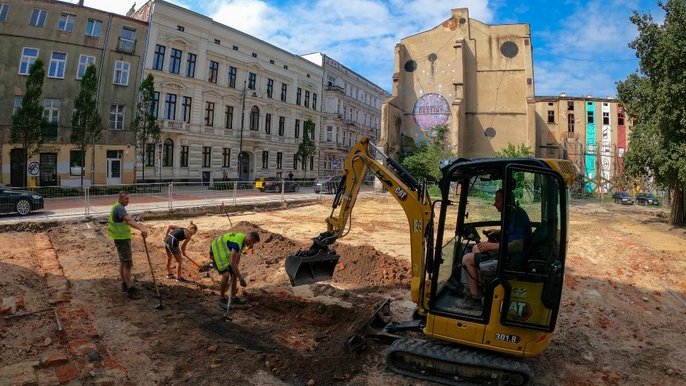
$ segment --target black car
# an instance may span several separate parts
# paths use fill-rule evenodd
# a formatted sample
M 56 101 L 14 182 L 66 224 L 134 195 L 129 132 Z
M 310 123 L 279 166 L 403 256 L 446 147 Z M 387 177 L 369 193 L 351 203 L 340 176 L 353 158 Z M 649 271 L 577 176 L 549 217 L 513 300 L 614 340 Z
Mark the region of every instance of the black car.
M 44 208 L 44 200 L 42 196 L 36 193 L 28 191 L 13 190 L 0 183 L 0 213 L 17 213 L 22 216 L 28 215 L 32 211 L 38 210 Z
M 613 194 L 613 202 L 615 203 L 627 205 L 633 205 L 634 201 L 630 194 L 627 192 L 617 192 Z
M 260 190 L 264 192 L 275 192 L 280 193 L 283 186 L 284 192 L 295 192 L 299 191 L 299 186 L 296 182 L 288 180 L 284 181 L 285 180 L 266 180 L 262 182 L 262 187 Z
M 659 200 L 654 194 L 650 193 L 638 193 L 636 197 L 636 203 L 640 205 L 653 205 L 657 206 L 661 205 Z
M 341 180 L 341 175 L 335 175 L 337 176 L 323 177 L 318 178 L 314 182 L 314 192 L 319 193 L 334 194 L 337 190 Z

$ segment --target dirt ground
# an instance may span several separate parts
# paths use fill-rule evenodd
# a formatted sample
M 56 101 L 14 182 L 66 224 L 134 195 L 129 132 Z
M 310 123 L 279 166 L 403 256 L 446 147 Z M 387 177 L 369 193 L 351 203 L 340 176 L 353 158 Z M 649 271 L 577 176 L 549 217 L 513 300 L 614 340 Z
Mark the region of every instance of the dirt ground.
M 367 196 L 358 199 L 350 233 L 336 244 L 341 260 L 332 282 L 292 288 L 284 269 L 284 257 L 310 245 L 309 239 L 325 230 L 324 219 L 332 210 L 327 202 L 282 210 L 258 211 L 231 215 L 233 229 L 225 216 L 211 214 L 190 218 L 200 229 L 187 248 L 189 256 L 198 264 L 205 264 L 210 241 L 227 230 L 258 231 L 262 240 L 240 263 L 249 284 L 239 292 L 249 300 L 247 304 L 233 307 L 228 320 L 218 303 L 218 274 L 200 274 L 189 259 L 183 260 L 183 270 L 190 283 L 181 283 L 166 278 L 166 259 L 162 244 L 165 228 L 170 222 L 184 227 L 188 220 L 143 220 L 150 233 L 147 245 L 164 306 L 160 311 L 142 238 L 134 237 L 134 278 L 145 294 L 142 300 L 129 300 L 120 288 L 116 250 L 106 236 L 106 225 L 96 222 L 67 223 L 42 231 L 0 233 L 0 298 L 20 298 L 16 314 L 0 319 L 0 385 L 10 384 L 281 385 L 424 385 L 428 383 L 390 373 L 384 366 L 384 345 L 372 343 L 358 356 L 345 351 L 345 341 L 368 320 L 384 299 L 391 298 L 394 320 L 408 320 L 415 306 L 409 299 L 409 232 L 402 208 L 386 196 Z M 683 321 L 686 316 L 686 231 L 668 226 L 664 210 L 574 201 L 570 213 L 570 236 L 562 306 L 552 344 L 541 356 L 524 360 L 535 372 L 537 385 L 686 385 L 686 340 L 683 336 Z

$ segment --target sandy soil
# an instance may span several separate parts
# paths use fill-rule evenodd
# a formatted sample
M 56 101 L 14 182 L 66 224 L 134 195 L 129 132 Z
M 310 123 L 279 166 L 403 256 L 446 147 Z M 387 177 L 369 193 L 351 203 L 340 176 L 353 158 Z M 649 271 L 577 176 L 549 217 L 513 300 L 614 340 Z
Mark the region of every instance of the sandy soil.
M 325 229 L 323 220 L 332 211 L 327 202 L 295 208 L 232 215 L 233 229 L 225 216 L 208 215 L 192 218 L 200 230 L 188 246 L 189 256 L 200 265 L 206 261 L 210 240 L 228 230 L 257 230 L 263 240 L 241 262 L 249 286 L 239 291 L 250 300 L 246 305 L 232 307 L 228 321 L 218 303 L 218 274 L 200 274 L 189 260 L 183 259 L 183 271 L 192 282 L 186 284 L 167 279 L 162 239 L 167 224 L 187 225 L 186 220 L 144 220 L 151 233 L 147 244 L 164 305 L 161 311 L 153 307 L 159 304 L 141 237 L 134 238 L 134 276 L 146 297 L 131 302 L 120 289 L 117 256 L 103 224 L 95 222 L 68 224 L 37 232 L 8 232 L 0 234 L 0 297 L 23 296 L 27 312 L 45 309 L 49 293 L 47 280 L 31 249 L 37 234 L 48 235 L 72 292 L 70 307 L 78 307 L 97 332 L 90 336 L 112 361 L 103 365 L 125 370 L 124 381 L 130 384 L 263 385 L 382 385 L 422 385 L 427 383 L 389 373 L 383 364 L 384 346 L 373 342 L 360 356 L 347 353 L 344 342 L 371 316 L 383 299 L 391 298 L 395 320 L 407 320 L 415 306 L 409 299 L 409 238 L 404 213 L 393 200 L 382 196 L 364 196 L 357 201 L 351 232 L 337 244 L 341 260 L 333 282 L 291 288 L 283 266 L 285 256 L 309 246 L 309 239 Z M 575 201 L 571 209 L 569 250 L 562 307 L 552 345 L 539 357 L 526 360 L 536 374 L 536 385 L 686 385 L 686 349 L 682 326 L 686 311 L 686 238 L 684 230 L 667 226 L 664 211 Z M 73 343 L 57 330 L 51 313 L 39 313 L 30 316 L 0 320 L 0 369 L 23 361 L 36 360 L 47 353 L 63 350 L 75 361 Z M 98 383 L 92 372 L 83 371 L 74 379 L 75 383 Z

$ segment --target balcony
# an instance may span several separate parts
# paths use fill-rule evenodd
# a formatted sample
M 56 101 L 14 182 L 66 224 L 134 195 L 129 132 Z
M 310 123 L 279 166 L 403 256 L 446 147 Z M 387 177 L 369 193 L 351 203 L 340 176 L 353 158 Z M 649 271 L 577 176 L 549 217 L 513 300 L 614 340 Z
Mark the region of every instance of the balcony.
M 134 40 L 129 39 L 120 37 L 118 41 L 117 51 L 121 52 L 130 53 L 134 53 L 135 49 L 136 41 Z
M 175 120 L 162 120 L 160 126 L 163 130 L 170 130 L 177 131 L 188 132 L 190 128 L 190 124 L 186 122 Z
M 342 87 L 334 85 L 327 85 L 325 91 L 330 91 L 339 92 L 344 95 L 345 95 L 345 91 Z

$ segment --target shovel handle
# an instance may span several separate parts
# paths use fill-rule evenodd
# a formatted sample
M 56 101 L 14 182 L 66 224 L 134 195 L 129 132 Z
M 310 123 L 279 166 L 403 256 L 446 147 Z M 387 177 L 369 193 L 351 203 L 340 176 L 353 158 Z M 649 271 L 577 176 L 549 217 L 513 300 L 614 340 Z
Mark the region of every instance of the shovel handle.
M 151 273 L 156 292 L 157 295 L 161 302 L 161 296 L 156 282 L 156 281 L 154 272 L 148 250 L 146 238 L 145 237 L 143 238 L 145 250 Z
M 226 216 L 229 221 L 231 227 L 233 227 L 232 221 L 231 220 L 229 216 L 225 206 L 223 202 L 222 201 L 221 206 Z

